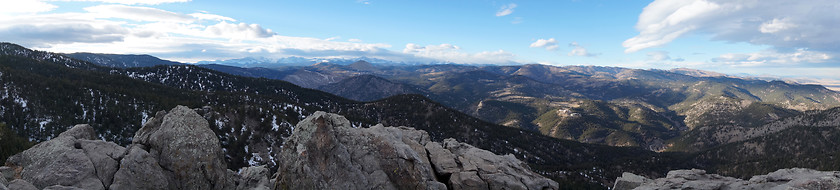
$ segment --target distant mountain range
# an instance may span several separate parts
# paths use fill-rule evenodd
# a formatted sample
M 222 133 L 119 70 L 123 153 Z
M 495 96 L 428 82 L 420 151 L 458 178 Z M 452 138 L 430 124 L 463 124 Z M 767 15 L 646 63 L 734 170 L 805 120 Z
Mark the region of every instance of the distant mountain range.
M 534 131 L 558 138 L 617 146 L 641 146 L 652 150 L 695 151 L 711 148 L 713 143 L 706 147 L 696 147 L 675 146 L 686 140 L 680 135 L 702 126 L 733 125 L 744 127 L 757 126 L 781 118 L 796 115 L 803 111 L 828 108 L 840 106 L 840 94 L 817 85 L 803 85 L 777 81 L 768 81 L 728 76 L 720 73 L 688 69 L 660 70 L 644 70 L 612 67 L 572 66 L 561 67 L 541 65 L 502 66 L 437 65 L 378 65 L 359 61 L 349 65 L 322 63 L 273 71 L 258 76 L 284 80 L 309 88 L 315 88 L 354 100 L 369 101 L 383 98 L 402 93 L 418 93 L 465 113 L 497 124 Z M 708 139 L 692 139 L 704 143 Z M 234 73 L 232 69 L 219 71 Z M 258 68 L 248 68 L 252 71 Z
M 360 60 L 289 57 L 281 59 L 249 58 L 231 60 L 199 66 L 237 75 L 289 81 L 303 87 L 322 90 L 354 100 L 372 101 L 400 94 L 421 94 L 445 105 L 483 120 L 507 126 L 528 130 L 563 139 L 617 146 L 641 146 L 652 150 L 695 151 L 713 147 L 716 143 L 710 143 L 707 147 L 683 146 L 687 139 L 679 136 L 697 127 L 730 124 L 742 127 L 756 126 L 777 119 L 798 114 L 802 111 L 840 106 L 840 94 L 820 86 L 794 84 L 781 81 L 768 81 L 730 76 L 724 74 L 692 69 L 644 70 L 613 67 L 525 65 L 519 66 L 478 66 L 447 64 L 421 65 L 406 65 L 376 59 L 364 58 Z M 697 142 L 705 142 L 709 140 L 691 138 Z
M 348 65 L 358 61 L 364 61 L 370 63 L 382 65 L 408 65 L 427 64 L 429 63 L 411 62 L 398 62 L 375 58 L 364 57 L 348 58 L 309 58 L 292 56 L 290 57 L 276 58 L 276 59 L 261 57 L 250 57 L 235 59 L 211 61 L 200 61 L 195 64 L 201 65 L 212 64 L 234 66 L 248 68 L 258 67 L 271 68 L 276 68 L 292 66 L 307 66 L 319 63 L 329 63 L 343 65 Z

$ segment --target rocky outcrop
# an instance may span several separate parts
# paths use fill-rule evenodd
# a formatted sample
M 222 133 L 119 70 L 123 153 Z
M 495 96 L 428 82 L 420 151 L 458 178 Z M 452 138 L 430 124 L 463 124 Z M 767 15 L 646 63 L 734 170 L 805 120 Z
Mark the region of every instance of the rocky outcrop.
M 269 170 L 263 166 L 245 167 L 236 172 L 227 169 L 219 140 L 209 128 L 207 120 L 193 110 L 183 106 L 179 106 L 167 112 L 159 112 L 136 133 L 131 144 L 126 147 L 100 140 L 90 125 L 77 125 L 48 141 L 42 142 L 8 159 L 5 166 L 0 167 L 0 190 L 11 189 L 92 190 L 103 189 L 221 189 L 250 190 L 289 189 L 558 189 L 557 183 L 530 171 L 526 165 L 511 155 L 502 156 L 447 138 L 443 143 L 432 142 L 427 132 L 406 127 L 386 127 L 379 125 L 369 128 L 353 128 L 343 116 L 319 112 L 300 122 L 287 142 L 279 159 L 280 167 L 274 179 L 269 179 Z
M 96 140 L 97 136 L 93 128 L 88 125 L 78 125 L 62 133 L 55 138 L 38 144 L 27 150 L 9 158 L 5 166 L 0 168 L 3 184 L 10 189 L 189 189 L 237 189 L 237 185 L 244 187 L 239 189 L 268 189 L 268 172 L 257 169 L 248 169 L 247 181 L 240 181 L 241 177 L 226 168 L 219 140 L 210 129 L 206 120 L 190 108 L 179 106 L 168 112 L 161 111 L 152 118 L 136 133 L 132 144 L 125 148 L 111 142 Z
M 405 127 L 386 127 L 379 125 L 369 128 L 353 128 L 348 120 L 339 115 L 322 112 L 317 112 L 299 123 L 291 137 L 286 142 L 280 159 L 283 160 L 278 169 L 275 185 L 277 189 L 503 189 L 558 189 L 557 183 L 528 170 L 526 165 L 511 155 L 500 156 L 448 138 L 443 144 L 430 141 L 427 132 Z
M 694 189 L 703 190 L 726 189 L 752 189 L 756 190 L 769 189 L 840 189 L 840 172 L 834 171 L 829 172 L 798 168 L 791 169 L 781 169 L 766 175 L 762 175 L 754 176 L 748 180 L 745 180 L 713 174 L 708 174 L 703 170 L 694 169 L 690 170 L 675 170 L 668 173 L 666 177 L 653 180 L 640 176 L 629 173 L 624 173 L 624 175 L 616 180 L 613 190 L 648 189 Z

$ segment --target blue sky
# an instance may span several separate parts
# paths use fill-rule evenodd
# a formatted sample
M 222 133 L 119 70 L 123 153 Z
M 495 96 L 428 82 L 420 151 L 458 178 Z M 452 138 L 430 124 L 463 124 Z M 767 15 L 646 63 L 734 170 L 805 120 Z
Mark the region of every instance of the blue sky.
M 840 18 L 840 2 L 833 0 L 796 1 L 786 0 L 649 0 L 645 1 L 625 0 L 488 1 L 483 0 L 397 1 L 366 0 L 250 1 L 159 0 L 4 0 L 0 2 L 0 41 L 6 41 L 45 51 L 147 54 L 183 62 L 254 57 L 277 58 L 291 56 L 316 57 L 373 57 L 397 61 L 422 62 L 451 62 L 467 64 L 513 64 L 592 65 L 666 69 L 684 67 L 741 75 L 769 75 L 804 79 L 823 84 L 840 84 Z

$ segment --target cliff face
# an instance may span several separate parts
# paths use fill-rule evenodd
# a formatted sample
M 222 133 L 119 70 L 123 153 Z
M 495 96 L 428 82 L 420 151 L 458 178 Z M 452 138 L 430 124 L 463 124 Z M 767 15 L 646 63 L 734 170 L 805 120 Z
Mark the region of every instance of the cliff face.
M 223 151 L 217 138 L 209 128 L 207 120 L 193 110 L 183 106 L 179 106 L 167 112 L 160 111 L 136 133 L 131 144 L 125 147 L 109 142 L 98 140 L 93 128 L 88 125 L 79 125 L 8 159 L 5 166 L 0 167 L 0 190 L 11 189 L 260 189 L 544 189 L 558 189 L 558 184 L 529 170 L 525 164 L 511 155 L 501 156 L 448 138 L 442 143 L 432 142 L 425 131 L 404 127 L 384 127 L 380 125 L 369 128 L 353 128 L 348 120 L 339 115 L 318 112 L 298 124 L 276 162 L 281 164 L 275 179 L 268 179 L 269 170 L 262 166 L 243 168 L 237 173 L 226 168 Z

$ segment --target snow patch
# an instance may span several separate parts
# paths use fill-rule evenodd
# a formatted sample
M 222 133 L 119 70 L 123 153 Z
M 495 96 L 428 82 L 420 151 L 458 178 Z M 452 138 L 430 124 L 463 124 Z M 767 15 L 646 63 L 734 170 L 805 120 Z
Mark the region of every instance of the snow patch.
M 141 112 L 141 116 L 142 118 L 141 122 L 141 126 L 144 126 L 148 120 L 148 114 L 145 112 Z
M 273 117 L 271 123 L 272 127 L 272 131 L 279 131 L 280 126 L 277 123 L 277 119 L 276 115 L 271 116 Z
M 45 127 L 48 123 L 52 122 L 52 120 L 47 118 L 48 119 L 46 119 L 43 121 L 39 122 L 39 126 L 41 131 L 45 131 Z

